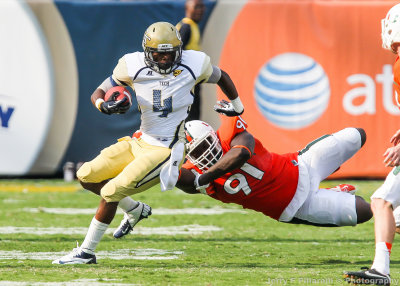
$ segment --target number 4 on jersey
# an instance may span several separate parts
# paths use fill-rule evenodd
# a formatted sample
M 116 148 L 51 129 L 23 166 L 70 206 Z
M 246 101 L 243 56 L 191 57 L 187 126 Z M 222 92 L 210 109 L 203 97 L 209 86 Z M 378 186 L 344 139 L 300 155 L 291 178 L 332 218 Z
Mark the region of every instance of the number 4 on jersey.
M 161 102 L 161 90 L 153 90 L 153 111 L 156 112 L 161 112 L 163 113 L 158 116 L 161 117 L 167 117 L 169 112 L 170 114 L 172 111 L 172 97 L 169 97 L 163 100 L 163 102 Z

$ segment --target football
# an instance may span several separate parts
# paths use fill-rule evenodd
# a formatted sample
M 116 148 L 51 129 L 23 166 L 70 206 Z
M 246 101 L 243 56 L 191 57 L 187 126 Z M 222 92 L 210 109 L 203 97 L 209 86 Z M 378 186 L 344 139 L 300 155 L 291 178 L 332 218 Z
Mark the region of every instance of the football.
M 132 104 L 132 98 L 130 92 L 125 87 L 121 86 L 116 86 L 114 87 L 113 87 L 107 91 L 104 97 L 104 100 L 107 101 L 110 99 L 115 92 L 119 92 L 120 93 L 116 96 L 115 101 L 123 100 L 125 98 L 129 99 L 125 101 L 123 105 L 127 105 L 131 106 Z

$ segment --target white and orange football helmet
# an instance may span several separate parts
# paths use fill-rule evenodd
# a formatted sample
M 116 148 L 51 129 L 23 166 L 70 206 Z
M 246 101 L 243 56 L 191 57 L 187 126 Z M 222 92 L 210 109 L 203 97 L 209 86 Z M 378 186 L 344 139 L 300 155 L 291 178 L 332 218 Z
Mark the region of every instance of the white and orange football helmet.
M 186 123 L 185 128 L 186 138 L 188 142 L 186 146 L 187 150 L 186 158 L 203 172 L 207 170 L 217 162 L 221 158 L 223 153 L 221 144 L 214 129 L 210 125 L 205 122 L 198 120 L 194 120 Z
M 145 62 L 148 67 L 159 73 L 164 74 L 168 74 L 172 72 L 176 68 L 177 64 L 181 61 L 182 55 L 182 43 L 181 38 L 179 32 L 174 25 L 167 22 L 156 22 L 149 26 L 146 30 L 143 37 L 142 46 L 144 51 L 145 57 Z M 173 52 L 174 54 L 172 62 L 167 64 L 161 64 L 153 59 L 153 52 L 166 53 Z
M 386 49 L 390 50 L 395 53 L 397 53 L 398 52 L 394 50 L 392 45 L 395 43 L 400 43 L 400 4 L 396 4 L 398 5 L 393 6 L 388 12 L 385 18 L 381 20 L 382 31 L 381 35 L 382 39 L 382 47 Z

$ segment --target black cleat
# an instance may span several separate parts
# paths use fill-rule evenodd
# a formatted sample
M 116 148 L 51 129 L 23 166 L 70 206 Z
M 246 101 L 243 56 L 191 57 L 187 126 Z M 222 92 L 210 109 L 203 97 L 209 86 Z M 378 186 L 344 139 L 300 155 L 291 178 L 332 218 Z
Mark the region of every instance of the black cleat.
M 357 285 L 361 284 L 372 285 L 390 285 L 390 275 L 386 275 L 381 273 L 374 269 L 369 269 L 365 267 L 361 268 L 366 270 L 357 271 L 353 272 L 349 271 L 344 273 L 344 280 L 350 283 Z

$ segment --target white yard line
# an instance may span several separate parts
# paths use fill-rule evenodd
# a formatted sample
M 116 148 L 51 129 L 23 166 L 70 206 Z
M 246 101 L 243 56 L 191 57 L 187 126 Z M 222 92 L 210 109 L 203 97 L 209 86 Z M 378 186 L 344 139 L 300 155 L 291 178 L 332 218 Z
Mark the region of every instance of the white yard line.
M 102 279 L 100 280 L 105 282 L 99 282 L 98 280 L 94 279 L 77 279 L 79 280 L 75 280 L 64 282 L 34 282 L 4 281 L 0 281 L 0 286 L 105 286 L 109 285 L 116 286 L 129 286 L 142 285 L 140 284 L 134 284 L 118 283 L 114 281 L 117 279 Z
M 97 259 L 127 260 L 131 259 L 136 260 L 167 260 L 176 259 L 185 252 L 181 251 L 172 251 L 160 249 L 139 249 L 135 250 L 129 249 L 119 249 L 121 250 L 109 251 L 100 251 L 96 252 Z M 0 251 L 0 260 L 27 260 L 25 259 L 34 260 L 47 260 L 51 261 L 55 259 L 59 258 L 69 253 L 67 252 L 24 252 L 15 250 L 11 251 Z
M 248 213 L 244 210 L 238 209 L 231 209 L 215 207 L 216 208 L 194 208 L 174 209 L 160 208 L 151 210 L 153 215 L 202 215 L 219 215 L 227 213 L 239 213 L 244 214 Z M 96 213 L 96 209 L 89 208 L 85 209 L 79 208 L 51 208 L 42 207 L 38 208 L 25 208 L 21 211 L 33 213 L 48 213 L 55 214 L 70 215 L 85 214 L 92 215 Z M 122 214 L 121 209 L 117 212 Z
M 205 232 L 217 231 L 221 231 L 222 228 L 214 226 L 190 225 L 184 225 L 180 226 L 158 227 L 135 227 L 131 234 L 136 235 L 177 235 L 181 234 L 186 235 L 197 235 L 201 234 Z M 0 234 L 11 234 L 20 233 L 40 235 L 66 234 L 75 235 L 86 235 L 88 228 L 86 227 L 75 227 L 71 228 L 53 227 L 23 227 L 5 226 L 0 228 Z M 108 229 L 106 233 L 112 233 L 114 229 Z

